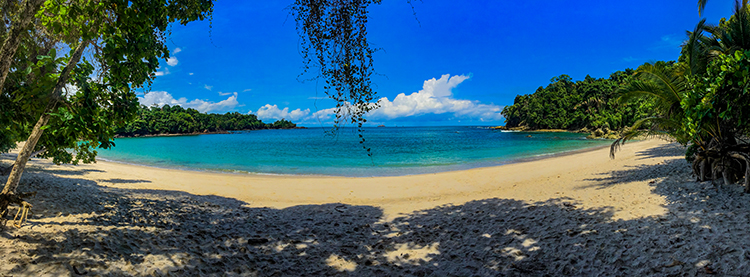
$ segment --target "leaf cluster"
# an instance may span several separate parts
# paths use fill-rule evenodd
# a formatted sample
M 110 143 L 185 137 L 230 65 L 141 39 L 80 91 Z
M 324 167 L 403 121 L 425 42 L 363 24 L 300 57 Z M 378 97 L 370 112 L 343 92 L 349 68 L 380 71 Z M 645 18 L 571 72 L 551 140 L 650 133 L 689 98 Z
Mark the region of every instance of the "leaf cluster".
M 44 157 L 51 157 L 57 163 L 93 162 L 97 148 L 107 148 L 112 146 L 115 129 L 123 127 L 134 118 L 139 107 L 134 89 L 150 84 L 159 65 L 159 58 L 169 58 L 169 51 L 165 43 L 169 25 L 176 22 L 182 24 L 211 17 L 214 3 L 210 0 L 48 0 L 38 9 L 33 25 L 21 36 L 22 42 L 13 58 L 12 67 L 0 97 L 0 151 L 8 151 L 17 142 L 26 140 L 34 124 L 42 118 L 45 110 L 49 111 L 49 120 L 43 128 L 44 132 L 35 148 Z M 60 74 L 70 59 L 70 54 L 63 56 L 62 51 L 72 51 L 81 44 L 91 45 L 90 50 L 73 68 L 69 79 L 62 85 L 68 89 L 57 90 Z M 13 10 L 2 10 L 6 22 L 13 21 Z M 3 1 L 3 8 L 14 6 L 7 3 L 17 1 Z
M 688 39 L 683 46 L 679 62 L 671 68 L 652 66 L 639 68 L 633 80 L 621 90 L 624 101 L 635 95 L 641 95 L 654 103 L 655 116 L 639 120 L 634 126 L 612 145 L 611 154 L 635 133 L 660 134 L 670 137 L 687 146 L 686 159 L 693 162 L 693 168 L 698 180 L 715 179 L 720 176 L 728 183 L 733 183 L 736 178 L 736 172 L 745 172 L 746 193 L 750 191 L 750 144 L 746 141 L 750 134 L 750 11 L 746 1 L 735 1 L 734 15 L 727 20 L 723 18 L 718 26 L 706 24 L 705 20 L 699 21 L 693 31 L 687 31 Z M 706 1 L 699 1 L 699 9 L 703 9 Z
M 517 96 L 514 100 L 514 104 L 503 108 L 502 114 L 506 120 L 506 127 L 525 127 L 533 129 L 563 129 L 576 130 L 584 128 L 595 129 L 601 128 L 620 129 L 634 123 L 636 119 L 649 114 L 650 104 L 644 101 L 624 104 L 617 101 L 618 96 L 617 89 L 623 84 L 627 83 L 634 72 L 631 68 L 624 71 L 617 71 L 608 78 L 593 78 L 587 75 L 584 80 L 574 81 L 567 75 L 561 75 L 550 80 L 550 84 L 545 87 L 539 87 L 534 94 Z

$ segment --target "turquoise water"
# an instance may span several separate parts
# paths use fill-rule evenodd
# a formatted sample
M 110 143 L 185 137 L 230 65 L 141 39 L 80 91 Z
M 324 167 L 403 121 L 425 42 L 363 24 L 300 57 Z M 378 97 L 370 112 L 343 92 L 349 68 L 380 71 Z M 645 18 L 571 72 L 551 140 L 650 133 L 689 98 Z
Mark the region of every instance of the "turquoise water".
M 200 170 L 239 172 L 243 173 L 354 176 L 358 177 L 404 175 L 439 172 L 505 164 L 520 159 L 606 145 L 612 142 L 604 140 L 586 140 L 583 134 L 569 133 L 544 133 L 504 132 L 483 127 L 374 127 L 365 129 L 366 145 L 372 149 L 373 156 L 369 157 L 360 145 L 357 135 L 352 129 L 341 129 L 336 136 L 326 135 L 327 128 L 247 131 L 230 134 L 135 138 L 117 138 L 113 149 L 99 151 L 99 157 L 108 160 L 161 167 Z

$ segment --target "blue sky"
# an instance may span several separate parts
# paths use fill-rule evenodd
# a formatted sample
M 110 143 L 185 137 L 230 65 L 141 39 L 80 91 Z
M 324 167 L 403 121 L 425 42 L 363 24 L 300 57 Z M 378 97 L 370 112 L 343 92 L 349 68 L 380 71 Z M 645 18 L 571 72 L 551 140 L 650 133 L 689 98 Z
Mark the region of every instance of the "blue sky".
M 372 6 L 368 28 L 370 44 L 383 49 L 374 55 L 376 76 L 373 81 L 383 107 L 368 116 L 369 124 L 394 126 L 447 125 L 502 125 L 501 108 L 511 104 L 516 95 L 533 93 L 538 87 L 547 85 L 552 77 L 567 73 L 575 80 L 583 79 L 587 74 L 597 78 L 606 77 L 614 71 L 632 68 L 649 61 L 677 59 L 686 30 L 691 30 L 700 19 L 695 1 L 658 0 L 604 1 L 449 1 L 427 0 L 414 3 L 415 16 L 407 0 L 384 0 L 382 4 Z M 306 127 L 331 126 L 333 101 L 325 98 L 320 83 L 297 81 L 303 67 L 294 20 L 285 8 L 292 1 L 244 1 L 222 0 L 217 1 L 211 29 L 207 21 L 190 23 L 186 26 L 174 25 L 167 43 L 172 50 L 172 59 L 162 62 L 150 93 L 139 95 L 143 104 L 177 104 L 207 112 L 221 113 L 232 111 L 255 114 L 268 123 L 284 117 Z M 704 15 L 711 24 L 732 13 L 733 0 L 710 0 Z

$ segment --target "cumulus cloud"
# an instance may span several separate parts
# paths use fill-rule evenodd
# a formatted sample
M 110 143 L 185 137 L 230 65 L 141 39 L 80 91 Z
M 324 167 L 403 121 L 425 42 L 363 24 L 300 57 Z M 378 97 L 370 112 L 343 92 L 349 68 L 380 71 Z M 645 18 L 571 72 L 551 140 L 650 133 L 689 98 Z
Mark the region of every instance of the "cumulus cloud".
M 144 97 L 138 97 L 140 104 L 147 106 L 156 105 L 158 106 L 169 105 L 173 106 L 178 105 L 184 108 L 192 108 L 202 112 L 219 112 L 231 110 L 235 108 L 239 104 L 237 100 L 237 93 L 233 93 L 229 98 L 218 102 L 212 102 L 199 99 L 195 99 L 190 101 L 183 97 L 176 100 L 172 95 L 165 91 L 152 91 L 144 95 Z
M 210 86 L 206 84 L 204 87 L 206 89 L 210 91 L 211 89 L 212 91 L 213 86 Z
M 182 49 L 178 47 L 179 48 L 175 48 L 172 53 L 172 54 L 176 54 L 182 51 Z
M 192 76 L 193 75 L 195 74 L 191 72 L 192 73 L 187 73 Z
M 303 119 L 307 118 L 310 113 L 310 109 L 300 110 L 302 109 L 297 109 L 290 111 L 288 107 L 283 109 L 279 109 L 277 105 L 266 104 L 258 109 L 259 110 L 255 113 L 258 118 L 263 120 L 267 120 L 271 119 L 276 120 L 284 119 L 292 121 L 304 121 Z
M 167 64 L 170 66 L 176 66 L 178 63 L 179 62 L 177 58 L 173 56 L 173 57 L 168 58 L 167 60 Z
M 400 121 L 409 119 L 451 121 L 451 120 L 494 121 L 501 120 L 502 106 L 491 104 L 484 104 L 474 100 L 455 99 L 452 90 L 471 76 L 459 75 L 452 76 L 445 74 L 438 79 L 434 78 L 424 81 L 422 89 L 407 95 L 403 93 L 399 94 L 392 100 L 386 97 L 380 98 L 380 108 L 371 112 L 367 115 L 368 119 L 383 121 L 388 120 Z M 323 109 L 310 114 L 310 110 L 297 109 L 290 112 L 288 108 L 281 109 L 274 105 L 267 104 L 259 109 L 257 113 L 259 118 L 276 119 L 284 118 L 295 121 L 306 122 L 314 122 L 318 121 L 333 122 L 335 108 Z M 347 106 L 348 102 L 343 104 Z
M 464 75 L 456 75 L 451 77 L 448 73 L 437 79 L 433 78 L 425 81 L 421 90 L 408 95 L 403 93 L 396 96 L 392 101 L 386 97 L 380 98 L 380 107 L 369 115 L 373 118 L 391 119 L 432 114 L 451 114 L 458 119 L 471 119 L 483 121 L 487 121 L 500 120 L 502 117 L 500 113 L 503 107 L 491 104 L 482 104 L 477 101 L 457 99 L 453 97 L 452 89 L 471 77 Z
M 327 109 L 319 110 L 314 113 L 309 117 L 308 116 L 307 120 L 324 120 L 322 121 L 328 120 L 334 117 L 335 113 L 335 108 L 329 108 Z
M 170 74 L 170 72 L 168 68 L 164 68 L 163 72 L 158 70 L 162 68 L 159 68 L 154 74 L 154 76 L 162 76 Z

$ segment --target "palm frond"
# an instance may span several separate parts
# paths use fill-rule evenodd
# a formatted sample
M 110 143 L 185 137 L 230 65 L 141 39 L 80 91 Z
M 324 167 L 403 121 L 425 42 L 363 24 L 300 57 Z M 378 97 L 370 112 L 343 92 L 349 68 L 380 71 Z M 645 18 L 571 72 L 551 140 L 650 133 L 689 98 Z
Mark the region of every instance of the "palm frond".
M 632 81 L 618 90 L 618 100 L 622 103 L 645 97 L 652 99 L 658 110 L 662 111 L 665 115 L 670 116 L 673 114 L 682 112 L 679 105 L 682 95 L 687 88 L 686 82 L 684 78 L 672 72 L 646 64 L 640 68 L 636 74 L 637 78 Z
M 656 137 L 666 139 L 672 139 L 680 143 L 684 144 L 690 141 L 688 137 L 678 131 L 681 125 L 681 121 L 679 120 L 657 117 L 648 117 L 636 121 L 630 128 L 630 129 L 622 133 L 620 137 L 613 142 L 610 147 L 610 158 L 615 159 L 615 153 L 628 141 L 640 136 L 644 136 L 647 138 L 651 138 Z M 641 128 L 645 125 L 650 125 L 649 128 Z
M 687 62 L 689 68 L 689 72 L 694 75 L 704 72 L 707 66 L 708 62 L 703 54 L 705 51 L 706 45 L 712 45 L 719 42 L 711 39 L 714 37 L 708 37 L 702 34 L 704 31 L 708 32 L 715 31 L 715 27 L 706 24 L 706 19 L 701 19 L 692 32 L 688 31 L 688 40 L 684 46 L 684 50 L 686 54 Z
M 703 12 L 707 3 L 707 0 L 698 0 L 698 7 L 699 15 L 702 16 L 702 12 Z
M 652 82 L 659 87 L 661 87 L 660 94 L 661 98 L 670 102 L 679 101 L 681 100 L 681 94 L 687 87 L 687 82 L 683 77 L 678 75 L 672 70 L 667 69 L 662 66 L 658 66 L 650 64 L 645 64 L 636 72 L 636 76 L 642 79 Z

